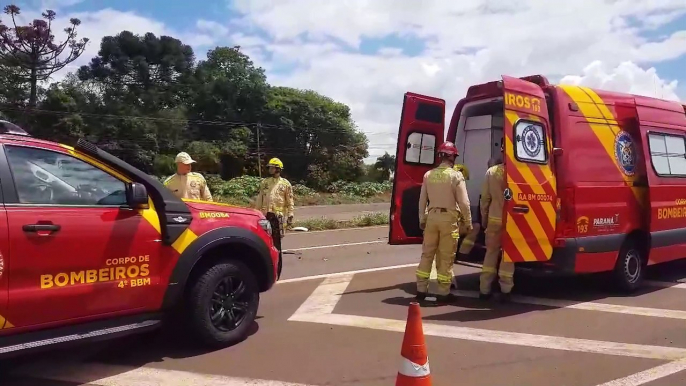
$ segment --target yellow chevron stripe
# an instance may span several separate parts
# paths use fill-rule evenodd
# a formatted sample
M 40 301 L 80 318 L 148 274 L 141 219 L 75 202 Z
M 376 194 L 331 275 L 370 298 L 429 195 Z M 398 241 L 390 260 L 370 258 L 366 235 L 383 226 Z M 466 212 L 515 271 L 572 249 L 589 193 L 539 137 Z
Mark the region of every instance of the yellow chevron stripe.
M 607 154 L 614 164 L 627 185 L 629 186 L 640 205 L 644 205 L 643 195 L 640 188 L 632 186 L 634 182 L 638 176 L 628 176 L 624 174 L 615 157 L 614 144 L 616 135 L 620 129 L 616 120 L 603 101 L 595 92 L 590 89 L 567 85 L 561 85 L 561 87 L 578 106 L 592 130 L 606 151 Z M 599 119 L 603 123 L 597 123 Z
M 531 209 L 529 212 L 522 215 L 517 215 L 520 217 L 524 217 L 525 221 L 528 223 L 544 253 L 549 257 L 552 255 L 552 246 L 539 221 L 541 221 Z M 518 248 L 527 261 L 537 261 L 533 252 L 525 241 L 525 238 L 514 222 L 515 221 L 506 221 L 506 229 L 513 239 L 513 241 L 520 238 L 524 243 L 526 250 L 518 246 Z M 515 198 L 521 193 L 522 193 L 517 184 L 510 185 L 510 187 Z M 512 225 L 516 230 L 517 234 L 511 233 L 509 225 Z M 530 259 L 526 258 L 530 255 Z
M 506 231 L 510 236 L 514 244 L 516 249 L 520 252 L 525 261 L 536 261 L 535 255 L 529 246 L 524 236 L 514 222 L 515 221 L 506 221 Z M 504 254 L 504 259 L 507 255 L 506 261 L 512 261 L 508 254 Z
M 0 315 L 0 329 L 7 329 L 15 327 L 4 317 L 5 316 Z

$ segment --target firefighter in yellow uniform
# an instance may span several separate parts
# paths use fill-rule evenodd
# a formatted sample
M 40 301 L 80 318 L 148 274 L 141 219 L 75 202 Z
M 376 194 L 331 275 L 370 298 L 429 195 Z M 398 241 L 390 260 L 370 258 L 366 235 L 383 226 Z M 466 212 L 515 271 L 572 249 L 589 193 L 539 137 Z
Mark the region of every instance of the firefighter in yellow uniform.
M 288 226 L 292 225 L 294 214 L 294 199 L 292 186 L 289 181 L 281 176 L 281 172 L 283 169 L 283 163 L 277 158 L 272 158 L 268 164 L 268 169 L 270 176 L 264 179 L 261 183 L 255 205 L 256 209 L 260 210 L 270 222 L 272 227 L 272 235 L 276 246 L 281 252 L 281 239 L 285 236 L 284 225 L 284 217 Z
M 475 217 L 477 218 L 472 217 L 473 225 L 473 229 L 461 242 L 458 252 L 461 258 L 467 260 L 467 258 L 471 252 L 475 244 L 477 238 L 482 227 L 481 226 L 482 219 L 480 217 L 480 211 L 478 208 Z M 487 166 L 489 168 L 497 164 L 498 160 L 493 157 L 489 159 Z M 468 173 L 465 177 L 466 180 L 468 180 Z M 481 198 L 479 197 L 479 203 Z
M 485 228 L 485 235 L 486 253 L 480 278 L 480 299 L 489 299 L 492 294 L 492 283 L 498 275 L 501 293 L 501 301 L 506 302 L 510 300 L 510 293 L 514 285 L 513 279 L 515 267 L 514 263 L 501 261 L 498 265 L 501 252 L 501 236 L 503 228 L 502 217 L 504 202 L 504 190 L 506 186 L 504 179 L 505 175 L 501 158 L 498 164 L 488 168 L 482 188 L 480 207 L 482 219 L 482 224 Z M 504 148 L 501 144 L 501 153 Z
M 453 169 L 455 158 L 458 154 L 455 145 L 451 142 L 445 142 L 437 149 L 441 161 L 440 165 L 425 174 L 422 185 L 419 202 L 419 210 L 420 228 L 425 231 L 420 262 L 416 271 L 417 287 L 417 300 L 424 300 L 428 294 L 428 288 L 432 265 L 435 259 L 436 265 L 438 288 L 436 296 L 439 302 L 453 301 L 453 295 L 449 293 L 454 274 L 452 270 L 460 228 L 460 218 L 464 219 L 467 231 L 471 231 L 471 222 L 470 205 L 466 189 L 464 178 L 461 173 Z
M 177 167 L 177 172 L 165 180 L 163 184 L 174 193 L 177 197 L 182 198 L 208 201 L 212 201 L 212 196 L 205 179 L 201 174 L 191 171 L 192 164 L 197 162 L 191 158 L 189 154 L 185 152 L 181 152 L 176 156 L 175 160 Z

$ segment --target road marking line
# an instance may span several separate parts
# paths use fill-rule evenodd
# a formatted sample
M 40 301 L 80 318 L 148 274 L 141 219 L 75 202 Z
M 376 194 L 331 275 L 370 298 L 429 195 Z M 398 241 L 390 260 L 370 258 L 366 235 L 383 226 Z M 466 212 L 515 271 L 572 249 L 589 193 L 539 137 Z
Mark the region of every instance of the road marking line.
M 680 360 L 686 358 L 686 349 L 678 348 L 613 342 L 511 332 L 445 325 L 430 323 L 423 323 L 424 335 L 464 340 L 503 344 L 559 350 L 662 360 Z M 352 315 L 332 314 L 333 310 L 347 288 L 354 275 L 348 275 L 343 277 L 328 278 L 321 283 L 295 313 L 288 320 L 352 327 L 398 332 L 404 332 L 407 321 Z
M 686 370 L 686 360 L 680 360 L 671 362 L 622 378 L 598 385 L 599 386 L 639 386 Z
M 352 274 L 375 272 L 389 270 L 405 268 L 413 267 L 417 267 L 418 263 L 410 263 L 412 264 L 407 264 L 391 266 L 387 266 L 367 269 L 340 272 L 323 274 L 295 278 L 276 281 L 278 282 L 275 284 L 283 284 L 297 282 L 308 281 L 312 280 L 338 277 L 345 276 Z
M 374 244 L 383 243 L 387 243 L 387 240 L 373 240 L 375 241 L 356 242 L 352 243 L 348 243 L 328 245 L 317 246 L 298 248 L 289 249 L 283 250 L 283 253 L 288 252 L 311 250 L 342 247 L 359 245 Z
M 52 366 L 48 368 L 43 367 L 39 370 L 35 369 L 34 373 L 26 372 L 24 376 L 31 378 L 57 381 L 70 382 L 81 384 L 96 384 L 102 386 L 138 386 L 142 385 L 151 386 L 251 386 L 313 386 L 309 385 L 276 381 L 254 379 L 195 373 L 175 370 L 167 370 L 143 367 L 134 369 L 130 367 L 100 364 L 96 363 L 88 363 L 69 366 Z
M 665 309 L 629 306 L 603 303 L 589 301 L 585 302 L 561 299 L 539 298 L 526 296 L 514 295 L 511 300 L 516 303 L 537 305 L 554 308 L 562 308 L 604 312 L 653 317 L 686 320 L 686 311 L 678 310 Z M 477 291 L 453 290 L 452 293 L 458 296 L 472 298 L 478 298 L 479 294 Z

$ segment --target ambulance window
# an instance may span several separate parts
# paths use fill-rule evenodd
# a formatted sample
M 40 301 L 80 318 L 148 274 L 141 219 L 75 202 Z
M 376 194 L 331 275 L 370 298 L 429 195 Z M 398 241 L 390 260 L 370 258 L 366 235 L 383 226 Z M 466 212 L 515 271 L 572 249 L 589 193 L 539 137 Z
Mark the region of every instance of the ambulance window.
M 405 158 L 405 162 L 417 164 L 433 165 L 435 158 L 435 148 L 436 138 L 434 135 L 415 132 L 409 135 L 407 140 Z
M 649 134 L 648 137 L 652 164 L 657 174 L 665 176 L 670 175 L 686 176 L 686 143 L 683 137 L 679 136 L 658 134 Z
M 516 141 L 515 157 L 519 160 L 524 162 L 543 163 L 547 163 L 546 140 L 544 127 L 539 123 L 523 120 L 519 120 L 515 126 L 515 143 Z

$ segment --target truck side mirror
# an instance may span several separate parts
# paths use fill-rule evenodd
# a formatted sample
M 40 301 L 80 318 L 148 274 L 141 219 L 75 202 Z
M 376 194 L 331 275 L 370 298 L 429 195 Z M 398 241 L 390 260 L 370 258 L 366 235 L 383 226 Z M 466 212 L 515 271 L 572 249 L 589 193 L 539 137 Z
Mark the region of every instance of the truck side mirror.
M 133 182 L 129 184 L 128 183 L 126 191 L 127 203 L 132 209 L 146 209 L 149 207 L 148 202 L 148 196 L 146 187 L 142 183 Z

